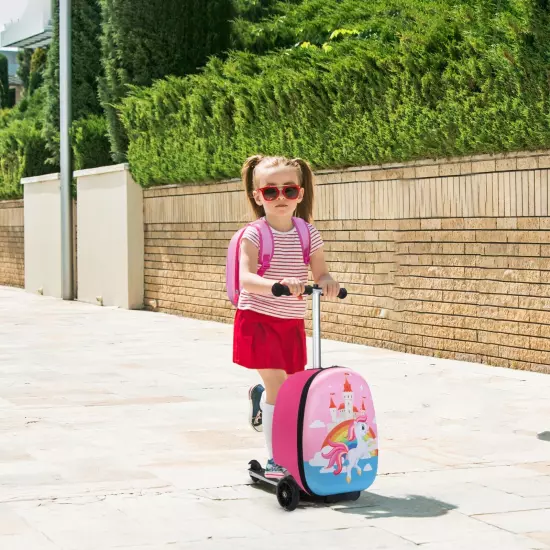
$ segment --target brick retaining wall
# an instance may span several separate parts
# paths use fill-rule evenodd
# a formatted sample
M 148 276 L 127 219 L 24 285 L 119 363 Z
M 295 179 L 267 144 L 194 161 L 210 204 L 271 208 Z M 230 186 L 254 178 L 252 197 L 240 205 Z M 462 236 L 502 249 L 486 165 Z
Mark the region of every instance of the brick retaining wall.
M 325 241 L 330 269 L 351 294 L 343 303 L 325 303 L 323 307 L 323 330 L 326 337 L 415 353 L 482 362 L 501 366 L 550 372 L 550 232 L 548 178 L 550 158 L 549 152 L 466 158 L 320 172 L 317 178 L 316 224 Z M 228 240 L 248 217 L 240 182 L 229 182 L 198 186 L 169 186 L 145 190 L 145 232 L 146 302 L 150 309 L 206 319 L 231 322 L 234 313 L 225 296 L 224 265 Z
M 14 201 L 0 201 L 0 285 L 4 285 L 20 287 L 24 287 L 24 237 L 23 204 L 23 200 L 16 200 Z

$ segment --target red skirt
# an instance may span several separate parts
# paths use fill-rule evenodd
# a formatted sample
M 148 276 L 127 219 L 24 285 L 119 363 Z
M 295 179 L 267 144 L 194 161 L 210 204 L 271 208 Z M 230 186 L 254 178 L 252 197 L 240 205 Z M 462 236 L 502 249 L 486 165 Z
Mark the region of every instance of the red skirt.
M 237 310 L 234 323 L 233 356 L 233 362 L 244 367 L 255 370 L 264 369 L 282 369 L 289 375 L 303 371 L 307 363 L 307 354 L 305 324 L 303 319 L 282 319 L 248 310 Z

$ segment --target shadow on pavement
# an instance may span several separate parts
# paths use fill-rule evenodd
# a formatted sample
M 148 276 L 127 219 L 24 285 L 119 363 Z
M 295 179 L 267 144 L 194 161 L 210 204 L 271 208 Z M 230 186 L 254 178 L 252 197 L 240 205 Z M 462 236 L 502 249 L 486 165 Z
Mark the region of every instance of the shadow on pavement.
M 368 519 L 395 517 L 408 517 L 415 518 L 436 517 L 445 515 L 450 511 L 457 508 L 456 506 L 448 503 L 420 495 L 409 495 L 405 497 L 391 497 L 379 495 L 372 493 L 364 493 L 359 500 L 353 503 L 340 503 L 335 505 L 335 510 L 344 513 L 361 515 Z
M 409 495 L 405 497 L 388 497 L 364 491 L 358 501 L 342 501 L 330 504 L 324 502 L 322 497 L 302 495 L 299 507 L 315 506 L 330 507 L 339 512 L 350 514 L 361 515 L 368 519 L 395 517 L 402 517 L 421 518 L 442 516 L 457 508 L 455 505 L 420 495 Z M 276 499 L 274 486 L 263 483 L 249 485 L 254 489 L 273 494 L 273 498 Z

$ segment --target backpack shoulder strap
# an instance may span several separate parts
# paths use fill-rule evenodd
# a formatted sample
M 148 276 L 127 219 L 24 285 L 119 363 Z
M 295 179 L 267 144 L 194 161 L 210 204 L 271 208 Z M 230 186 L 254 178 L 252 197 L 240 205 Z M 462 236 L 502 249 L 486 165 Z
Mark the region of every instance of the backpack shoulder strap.
M 293 222 L 296 228 L 300 241 L 302 248 L 304 263 L 309 266 L 310 260 L 311 240 L 311 236 L 307 222 L 301 218 L 293 217 Z
M 228 247 L 226 261 L 226 288 L 228 297 L 231 303 L 235 306 L 237 306 L 239 298 L 240 292 L 239 271 L 240 267 L 240 245 L 246 226 L 237 231 L 233 236 Z
M 274 243 L 273 234 L 268 224 L 265 220 L 261 219 L 250 224 L 250 226 L 254 227 L 258 233 L 259 239 L 259 251 L 258 260 L 259 264 L 258 269 L 258 275 L 263 276 L 270 266 L 274 250 Z

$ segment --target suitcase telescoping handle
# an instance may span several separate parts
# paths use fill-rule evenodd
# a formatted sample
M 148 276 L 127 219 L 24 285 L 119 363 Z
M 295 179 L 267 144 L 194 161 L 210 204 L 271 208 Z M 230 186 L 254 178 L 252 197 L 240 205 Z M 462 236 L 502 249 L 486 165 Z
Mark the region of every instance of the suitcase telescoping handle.
M 322 289 L 315 285 L 314 286 L 306 285 L 304 294 L 309 295 L 313 295 L 312 313 L 313 323 L 313 368 L 317 369 L 321 368 L 321 344 L 320 311 L 320 298 L 322 294 Z M 272 288 L 273 295 L 277 297 L 285 295 L 286 297 L 291 295 L 289 287 L 280 283 L 275 283 Z M 347 291 L 345 288 L 341 288 L 337 298 L 344 299 L 347 295 Z

